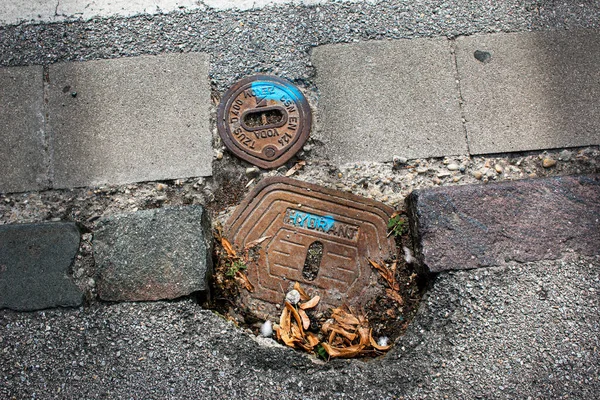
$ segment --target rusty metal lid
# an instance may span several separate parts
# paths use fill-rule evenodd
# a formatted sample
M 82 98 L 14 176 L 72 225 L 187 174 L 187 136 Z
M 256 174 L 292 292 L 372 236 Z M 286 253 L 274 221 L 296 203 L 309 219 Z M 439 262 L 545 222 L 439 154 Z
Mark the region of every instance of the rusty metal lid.
M 225 93 L 218 107 L 217 125 L 219 134 L 227 148 L 239 157 L 259 167 L 268 169 L 281 166 L 300 150 L 308 138 L 312 120 L 310 108 L 306 99 L 299 89 L 289 82 L 278 77 L 263 75 L 256 75 L 239 81 Z
M 291 284 L 297 281 L 304 287 L 315 289 L 321 296 L 321 302 L 325 306 L 337 306 L 343 303 L 350 305 L 365 305 L 376 292 L 376 274 L 369 264 L 368 259 L 379 260 L 388 259 L 396 253 L 394 239 L 387 237 L 387 224 L 394 209 L 381 203 L 351 194 L 287 178 L 276 177 L 263 179 L 237 208 L 227 224 L 225 234 L 234 245 L 241 248 L 252 241 L 268 236 L 258 251 L 258 259 L 248 265 L 247 276 L 255 289 L 253 293 L 247 293 L 246 305 L 254 312 L 268 312 L 263 303 L 280 304 Z

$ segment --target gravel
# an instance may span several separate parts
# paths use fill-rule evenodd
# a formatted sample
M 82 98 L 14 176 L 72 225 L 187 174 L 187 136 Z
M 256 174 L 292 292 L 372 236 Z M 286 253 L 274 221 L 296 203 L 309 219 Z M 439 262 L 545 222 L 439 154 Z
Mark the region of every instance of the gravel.
M 583 0 L 575 2 L 561 2 L 533 0 L 508 0 L 501 2 L 458 0 L 447 2 L 432 0 L 403 1 L 391 0 L 382 2 L 332 3 L 311 6 L 295 5 L 270 6 L 259 10 L 240 11 L 236 10 L 219 11 L 212 9 L 176 12 L 127 18 L 121 17 L 39 25 L 21 25 L 0 27 L 0 66 L 41 64 L 46 65 L 60 61 L 81 61 L 94 59 L 177 52 L 205 52 L 211 55 L 211 77 L 215 89 L 221 92 L 241 77 L 258 72 L 275 74 L 310 87 L 314 72 L 309 58 L 312 47 L 325 44 L 371 40 L 442 36 L 453 37 L 481 32 L 500 32 L 557 29 L 596 28 L 600 26 L 600 4 L 594 0 Z
M 599 319 L 600 258 L 580 258 L 574 256 L 563 260 L 522 264 L 511 263 L 500 267 L 439 274 L 433 282 L 415 320 L 386 357 L 371 361 L 336 361 L 325 364 L 275 344 L 269 339 L 255 337 L 197 305 L 191 298 L 172 302 L 100 304 L 69 311 L 57 310 L 28 313 L 0 312 L 0 398 L 104 398 L 119 399 L 142 398 L 259 398 L 264 399 L 403 398 L 557 398 L 565 396 L 582 399 L 594 399 L 600 390 Z

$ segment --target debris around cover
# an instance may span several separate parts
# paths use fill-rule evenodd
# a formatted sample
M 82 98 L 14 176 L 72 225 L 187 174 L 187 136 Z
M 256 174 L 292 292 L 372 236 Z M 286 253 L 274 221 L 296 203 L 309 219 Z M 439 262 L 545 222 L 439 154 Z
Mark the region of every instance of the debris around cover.
M 327 359 L 336 358 L 351 358 L 370 354 L 374 355 L 381 354 L 390 349 L 391 345 L 385 344 L 387 338 L 379 344 L 372 336 L 372 330 L 365 315 L 355 313 L 346 307 L 338 307 L 331 310 L 329 318 L 317 322 L 317 329 L 311 329 L 313 325 L 308 313 L 319 304 L 320 298 L 317 294 L 311 297 L 302 289 L 297 281 L 294 286 L 294 290 L 304 302 L 299 302 L 295 305 L 286 300 L 278 323 L 273 326 L 277 339 L 290 347 L 306 351 Z

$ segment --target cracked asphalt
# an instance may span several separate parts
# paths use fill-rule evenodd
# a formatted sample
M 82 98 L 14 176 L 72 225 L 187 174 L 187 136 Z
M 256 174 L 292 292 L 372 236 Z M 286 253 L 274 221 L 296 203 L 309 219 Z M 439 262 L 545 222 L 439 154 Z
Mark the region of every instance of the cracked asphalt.
M 253 336 L 201 307 L 192 298 L 169 302 L 101 304 L 75 310 L 53 310 L 28 313 L 0 311 L 0 397 L 8 399 L 39 398 L 176 399 L 180 398 L 317 399 L 344 398 L 408 399 L 469 398 L 503 399 L 516 398 L 564 398 L 595 399 L 600 391 L 600 312 L 600 257 L 582 258 L 572 254 L 564 259 L 440 274 L 432 282 L 415 320 L 386 357 L 369 361 L 333 361 L 325 364 L 263 339 L 260 345 Z

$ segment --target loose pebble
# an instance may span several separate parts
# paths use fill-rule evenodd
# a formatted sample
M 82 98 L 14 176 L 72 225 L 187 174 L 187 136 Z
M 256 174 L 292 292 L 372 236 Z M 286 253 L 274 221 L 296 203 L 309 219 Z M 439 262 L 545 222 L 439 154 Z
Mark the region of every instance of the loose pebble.
M 544 158 L 542 164 L 544 168 L 550 168 L 556 165 L 557 163 L 557 161 L 551 158 Z
M 473 177 L 478 180 L 481 180 L 482 179 L 483 175 L 481 171 L 474 171 L 473 173 Z
M 286 296 L 285 300 L 293 305 L 297 305 L 300 300 L 300 293 L 296 290 L 294 289 L 287 293 Z
M 271 337 L 273 333 L 272 325 L 271 321 L 267 320 L 262 325 L 260 331 L 262 336 L 265 337 Z
M 447 169 L 451 171 L 455 171 L 459 169 L 459 165 L 455 163 L 450 163 L 452 164 L 447 165 Z
M 258 174 L 259 173 L 259 169 L 255 167 L 249 167 L 248 169 L 247 167 L 245 172 L 247 176 L 253 176 Z
M 501 174 L 503 172 L 503 168 L 500 166 L 502 165 L 496 164 L 494 168 L 495 168 L 495 171 L 499 174 Z
M 394 165 L 399 165 L 406 164 L 408 160 L 406 157 L 395 156 L 394 155 L 393 160 Z

